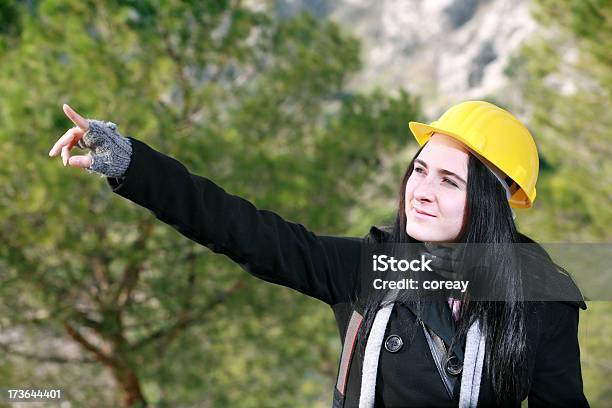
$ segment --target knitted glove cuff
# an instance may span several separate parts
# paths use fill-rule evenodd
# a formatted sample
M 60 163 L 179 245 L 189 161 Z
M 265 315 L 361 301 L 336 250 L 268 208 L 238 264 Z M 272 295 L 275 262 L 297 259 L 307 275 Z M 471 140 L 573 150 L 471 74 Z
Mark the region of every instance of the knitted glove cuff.
M 82 138 L 77 142 L 77 146 L 82 149 L 92 149 L 88 154 L 92 160 L 92 164 L 87 169 L 90 173 L 94 172 L 107 177 L 122 177 L 130 164 L 132 149 L 131 143 L 129 139 L 124 137 L 118 132 L 116 123 L 93 120 L 88 120 L 89 124 L 89 128 Z

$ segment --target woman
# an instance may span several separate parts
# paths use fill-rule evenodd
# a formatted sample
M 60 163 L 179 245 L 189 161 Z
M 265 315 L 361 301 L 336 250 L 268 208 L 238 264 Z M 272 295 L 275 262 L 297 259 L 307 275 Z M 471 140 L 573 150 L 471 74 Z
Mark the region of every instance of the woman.
M 227 193 L 208 179 L 190 173 L 180 162 L 158 152 L 134 138 L 123 138 L 113 123 L 84 119 L 65 104 L 63 110 L 76 126 L 58 140 L 49 153 L 50 157 L 61 154 L 64 164 L 105 175 L 112 191 L 152 211 L 161 220 L 191 239 L 231 258 L 252 274 L 267 281 L 287 286 L 323 301 L 333 308 L 344 345 L 333 400 L 334 407 L 409 406 L 518 406 L 526 397 L 533 406 L 589 406 L 583 394 L 577 334 L 579 308 L 587 309 L 581 298 L 526 302 L 525 283 L 533 277 L 524 271 L 539 270 L 559 280 L 558 269 L 537 244 L 518 257 L 511 244 L 533 241 L 517 232 L 511 207 L 529 208 L 534 203 L 539 162 L 535 144 L 527 129 L 510 113 L 488 102 L 469 101 L 451 107 L 439 120 L 429 125 L 411 122 L 409 126 L 421 147 L 409 165 L 402 180 L 395 224 L 386 228 L 372 227 L 365 239 L 316 235 L 299 224 L 287 222 L 272 211 L 257 210 L 250 202 Z M 434 273 L 440 280 L 460 278 L 477 286 L 461 293 L 440 292 L 430 300 L 423 291 L 371 290 L 361 259 L 366 244 L 408 244 L 411 256 L 428 255 L 435 263 Z M 466 252 L 478 245 L 479 268 L 466 268 Z M 71 149 L 76 145 L 92 150 L 87 156 L 70 156 Z M 478 294 L 496 292 L 492 298 L 478 298 Z M 562 285 L 572 287 L 571 281 L 563 279 Z M 461 243 L 459 249 L 450 247 L 450 243 Z

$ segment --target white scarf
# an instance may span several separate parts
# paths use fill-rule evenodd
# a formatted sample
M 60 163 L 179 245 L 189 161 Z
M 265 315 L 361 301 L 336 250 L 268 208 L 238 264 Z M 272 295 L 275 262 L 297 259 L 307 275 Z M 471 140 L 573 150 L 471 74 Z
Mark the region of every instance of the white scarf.
M 378 362 L 384 336 L 394 303 L 390 303 L 382 307 L 377 312 L 366 345 L 362 371 L 362 378 L 359 402 L 359 408 L 369 408 L 374 407 L 375 397 L 376 378 L 378 369 Z M 477 319 L 468 329 L 462 375 L 459 408 L 471 408 L 477 406 L 485 351 L 485 339 L 480 330 L 480 324 Z

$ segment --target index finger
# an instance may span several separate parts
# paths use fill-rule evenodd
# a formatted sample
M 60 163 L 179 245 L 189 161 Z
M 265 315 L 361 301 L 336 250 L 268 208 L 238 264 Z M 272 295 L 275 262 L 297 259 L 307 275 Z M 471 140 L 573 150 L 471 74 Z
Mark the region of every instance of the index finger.
M 63 106 L 63 110 L 64 112 L 73 123 L 80 128 L 85 131 L 87 131 L 89 127 L 89 122 L 72 109 L 69 105 L 65 104 Z

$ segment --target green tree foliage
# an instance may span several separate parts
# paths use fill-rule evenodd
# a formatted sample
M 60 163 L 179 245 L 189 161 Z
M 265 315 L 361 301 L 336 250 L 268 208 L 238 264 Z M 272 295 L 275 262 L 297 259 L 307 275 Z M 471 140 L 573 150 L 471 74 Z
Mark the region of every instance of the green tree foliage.
M 418 101 L 404 93 L 394 98 L 379 92 L 365 96 L 346 91 L 347 78 L 360 67 L 358 43 L 333 24 L 304 14 L 288 19 L 273 19 L 267 8 L 258 11 L 238 1 L 45 1 L 0 3 L 4 23 L 0 32 L 0 189 L 0 321 L 2 329 L 0 366 L 1 386 L 47 385 L 64 388 L 66 397 L 78 406 L 124 405 L 129 406 L 306 406 L 329 405 L 340 347 L 330 308 L 287 289 L 258 281 L 227 260 L 186 239 L 142 209 L 114 195 L 103 179 L 47 158 L 50 145 L 72 125 L 62 113 L 60 104 L 67 102 L 85 116 L 117 122 L 120 131 L 182 161 L 192 172 L 210 177 L 227 190 L 321 233 L 347 233 L 350 219 L 346 215 L 359 199 L 363 187 L 376 175 L 382 158 L 406 144 L 408 119 L 419 119 Z
M 608 181 L 612 175 L 612 115 L 610 108 L 612 100 L 612 7 L 608 0 L 536 0 L 533 5 L 533 14 L 544 29 L 539 36 L 530 40 L 513 60 L 507 69 L 521 90 L 521 107 L 531 114 L 530 124 L 537 140 L 542 159 L 536 211 L 519 215 L 523 229 L 539 240 L 587 242 L 610 242 L 612 219 L 612 184 Z M 607 406 L 612 396 L 612 389 L 609 379 L 612 372 L 612 345 L 610 329 L 612 322 L 612 302 L 588 302 L 589 310 L 581 316 L 580 329 L 581 359 L 586 394 L 592 406 Z M 569 271 L 579 275 L 581 270 Z
M 520 86 L 522 106 L 531 116 L 530 124 L 536 136 L 542 158 L 537 207 L 541 215 L 555 219 L 554 224 L 543 219 L 533 220 L 532 225 L 547 225 L 540 233 L 542 239 L 554 239 L 558 236 L 570 241 L 609 241 L 611 237 L 612 209 L 608 204 L 612 198 L 612 185 L 605 180 L 612 174 L 612 164 L 609 159 L 612 153 L 612 115 L 608 109 L 612 100 L 612 62 L 609 51 L 612 47 L 612 8 L 608 1 L 554 1 L 543 0 L 534 2 L 533 13 L 537 20 L 545 29 L 541 35 L 531 40 L 512 61 L 507 71 Z

